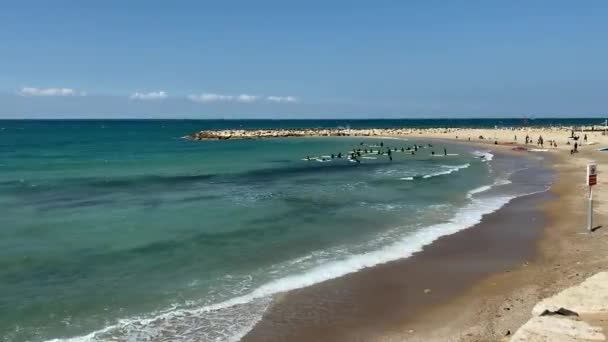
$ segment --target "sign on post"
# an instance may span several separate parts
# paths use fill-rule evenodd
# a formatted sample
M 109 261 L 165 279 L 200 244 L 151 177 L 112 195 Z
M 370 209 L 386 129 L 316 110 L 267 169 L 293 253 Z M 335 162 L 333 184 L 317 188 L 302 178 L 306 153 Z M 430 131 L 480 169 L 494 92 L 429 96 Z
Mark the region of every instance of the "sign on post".
M 597 184 L 597 165 L 594 163 L 589 163 L 587 166 L 587 184 L 588 186 L 592 186 Z
M 597 184 L 597 165 L 594 163 L 589 163 L 587 166 L 587 184 L 589 187 L 588 210 L 588 229 L 591 233 L 593 230 L 593 186 Z

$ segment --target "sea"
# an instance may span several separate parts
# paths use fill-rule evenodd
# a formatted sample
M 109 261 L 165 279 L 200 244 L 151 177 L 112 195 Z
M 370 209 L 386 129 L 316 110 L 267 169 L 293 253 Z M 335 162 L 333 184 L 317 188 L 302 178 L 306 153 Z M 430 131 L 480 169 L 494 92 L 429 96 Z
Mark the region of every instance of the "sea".
M 471 227 L 515 198 L 548 190 L 550 179 L 525 173 L 539 162 L 532 158 L 498 157 L 486 149 L 471 145 L 407 138 L 314 137 L 258 140 L 190 141 L 182 137 L 204 129 L 302 128 L 307 127 L 494 127 L 602 124 L 597 119 L 471 119 L 459 120 L 0 120 L 0 341 L 237 341 L 257 323 L 277 295 L 390 261 L 407 258 L 440 237 Z M 350 151 L 361 149 L 359 163 L 348 158 Z M 390 149 L 392 159 L 376 151 Z

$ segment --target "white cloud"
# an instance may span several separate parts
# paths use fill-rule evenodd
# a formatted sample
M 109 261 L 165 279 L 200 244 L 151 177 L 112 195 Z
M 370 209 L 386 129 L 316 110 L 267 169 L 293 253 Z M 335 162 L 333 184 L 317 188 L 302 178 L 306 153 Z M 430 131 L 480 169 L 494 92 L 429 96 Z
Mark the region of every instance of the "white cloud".
M 160 100 L 164 99 L 168 97 L 167 93 L 164 91 L 155 91 L 157 92 L 153 92 L 143 93 L 137 92 L 133 93 L 130 97 L 130 99 L 143 100 Z
M 79 92 L 73 89 L 69 88 L 43 88 L 27 87 L 23 87 L 18 93 L 19 95 L 24 96 L 86 96 L 86 92 Z
M 194 95 L 189 95 L 188 97 L 191 101 L 204 103 L 209 102 L 221 102 L 232 101 L 235 97 L 231 95 L 225 95 L 209 93 L 203 93 L 199 95 L 192 94 Z
M 259 97 L 254 95 L 242 94 L 235 99 L 239 102 L 250 103 L 256 101 Z
M 292 96 L 269 96 L 265 99 L 272 102 L 284 103 L 288 103 L 297 102 L 298 99 L 296 97 Z
M 226 95 L 211 93 L 203 93 L 198 95 L 197 94 L 189 95 L 188 97 L 191 101 L 203 103 L 216 102 L 230 102 L 251 103 L 255 102 L 261 99 L 261 97 L 256 95 L 243 94 L 237 95 Z M 291 103 L 299 101 L 295 96 L 268 96 L 264 98 L 267 101 L 279 103 Z

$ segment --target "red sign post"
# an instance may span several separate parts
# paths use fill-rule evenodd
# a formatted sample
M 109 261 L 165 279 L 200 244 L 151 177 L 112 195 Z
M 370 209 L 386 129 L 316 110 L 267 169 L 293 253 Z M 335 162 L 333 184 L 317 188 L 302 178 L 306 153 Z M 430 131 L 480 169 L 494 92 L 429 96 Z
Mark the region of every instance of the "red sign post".
M 588 211 L 588 229 L 590 232 L 593 231 L 593 186 L 597 184 L 597 165 L 594 163 L 589 163 L 587 166 L 587 184 L 589 188 Z

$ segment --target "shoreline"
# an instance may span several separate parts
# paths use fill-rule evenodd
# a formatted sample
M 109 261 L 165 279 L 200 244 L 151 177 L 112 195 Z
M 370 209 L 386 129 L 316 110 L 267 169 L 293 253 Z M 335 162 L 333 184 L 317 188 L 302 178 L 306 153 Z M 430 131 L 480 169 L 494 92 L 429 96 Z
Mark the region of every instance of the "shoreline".
M 495 271 L 477 279 L 466 289 L 446 300 L 424 307 L 406 320 L 404 315 L 400 328 L 395 331 L 387 330 L 380 336 L 374 336 L 367 339 L 354 336 L 352 340 L 395 341 L 508 341 L 511 335 L 531 317 L 532 307 L 542 299 L 555 294 L 606 268 L 608 264 L 608 251 L 604 250 L 608 239 L 608 233 L 603 229 L 590 235 L 585 229 L 586 207 L 585 164 L 591 160 L 595 160 L 602 171 L 602 165 L 608 164 L 608 155 L 598 151 L 597 147 L 608 146 L 608 137 L 598 131 L 588 132 L 588 139 L 580 132 L 575 133 L 579 138 L 577 153 L 572 154 L 573 142 L 570 130 L 537 127 L 508 130 L 480 129 L 438 129 L 418 130 L 416 134 L 396 135 L 406 139 L 427 139 L 467 144 L 511 154 L 532 155 L 538 153 L 551 156 L 545 165 L 557 175 L 549 191 L 554 197 L 540 204 L 539 210 L 546 219 L 540 234 L 533 243 L 534 254 L 529 260 L 505 272 Z M 608 197 L 601 191 L 607 182 L 600 180 L 596 186 L 595 222 L 605 222 L 608 209 Z M 523 144 L 523 135 L 529 135 L 532 142 L 541 134 L 546 141 L 553 141 L 557 146 L 535 150 L 536 143 Z M 479 138 L 483 136 L 494 136 L 492 140 Z M 255 328 L 246 337 L 252 336 Z M 470 231 L 470 228 L 456 234 Z
M 521 326 L 530 319 L 532 309 L 536 303 L 565 289 L 600 271 L 605 270 L 608 264 L 608 252 L 605 247 L 608 237 L 605 227 L 591 234 L 586 231 L 586 188 L 584 184 L 586 163 L 592 160 L 596 161 L 601 169 L 608 161 L 608 155 L 602 153 L 593 145 L 608 146 L 608 137 L 597 132 L 589 134 L 589 141 L 596 143 L 579 147 L 580 153 L 568 153 L 572 146 L 565 144 L 569 137 L 554 131 L 540 131 L 546 138 L 558 141 L 558 147 L 546 150 L 551 156 L 546 165 L 555 172 L 557 178 L 550 188 L 553 198 L 541 204 L 540 209 L 547 219 L 541 234 L 535 243 L 536 256 L 526 263 L 507 272 L 496 272 L 477 282 L 466 291 L 449 301 L 427 308 L 418 314 L 416 319 L 403 326 L 400 334 L 384 337 L 381 341 L 401 340 L 416 341 L 508 341 L 510 336 Z M 499 145 L 475 139 L 474 135 L 482 131 L 486 132 L 494 130 L 468 130 L 469 137 L 473 136 L 471 142 L 456 138 L 445 133 L 428 134 L 425 138 L 472 143 L 492 149 L 507 151 L 511 153 L 523 153 L 512 149 L 519 146 L 529 147 L 523 144 L 502 144 L 509 136 L 499 136 Z M 606 187 L 606 182 L 601 180 L 595 187 L 595 222 L 601 224 L 605 222 L 608 203 L 606 196 L 601 190 Z M 528 130 L 522 129 L 514 134 L 527 134 Z M 404 333 L 413 330 L 414 334 Z
M 530 258 L 535 252 L 534 244 L 542 230 L 542 215 L 536 207 L 538 203 L 546 201 L 550 195 L 546 191 L 538 193 L 520 196 L 510 200 L 499 209 L 483 216 L 480 222 L 452 234 L 442 236 L 411 256 L 370 267 L 346 275 L 282 294 L 267 311 L 264 316 L 242 340 L 247 341 L 285 340 L 296 341 L 320 341 L 385 340 L 389 336 L 398 336 L 403 331 L 416 330 L 401 327 L 431 306 L 441 305 L 456 298 L 477 282 L 496 272 L 502 272 Z M 511 151 L 488 148 L 500 158 L 526 158 Z M 519 219 L 507 225 L 509 230 L 501 230 L 505 225 L 495 223 L 506 220 L 516 214 Z M 477 250 L 481 243 L 495 246 L 493 250 L 486 254 Z M 525 234 L 513 234 L 520 226 L 533 227 Z M 476 259 L 493 257 L 495 261 L 482 264 Z M 443 275 L 450 279 L 448 287 L 441 279 Z M 411 339 L 415 334 L 408 332 L 403 338 Z M 469 144 L 486 150 L 488 146 Z M 401 139 L 408 137 L 392 136 L 386 138 Z M 446 269 L 445 265 L 452 265 L 456 270 Z M 507 245 L 502 242 L 511 240 Z M 524 215 L 517 212 L 526 211 Z

